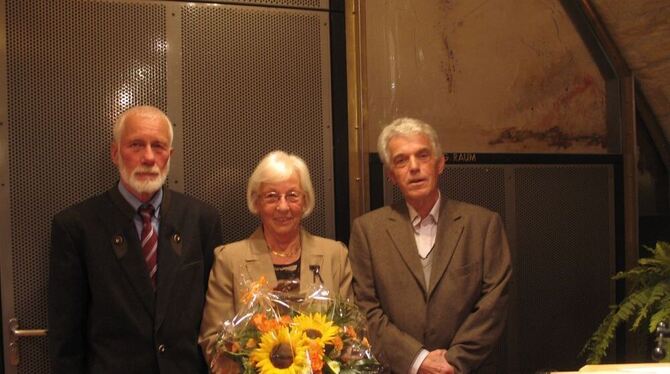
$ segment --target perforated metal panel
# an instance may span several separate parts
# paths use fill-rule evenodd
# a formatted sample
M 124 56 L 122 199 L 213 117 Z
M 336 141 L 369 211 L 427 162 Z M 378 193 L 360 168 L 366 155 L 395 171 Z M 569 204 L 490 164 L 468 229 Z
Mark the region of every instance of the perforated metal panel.
M 319 12 L 236 6 L 217 6 L 195 5 L 182 7 L 184 160 L 185 192 L 215 204 L 223 214 L 225 242 L 246 238 L 259 224 L 259 220 L 247 211 L 245 194 L 247 181 L 257 163 L 268 152 L 279 149 L 299 155 L 307 162 L 315 189 L 316 203 L 314 211 L 304 224 L 310 231 L 319 235 L 334 237 L 333 218 L 330 99 L 327 15 Z
M 531 374 L 543 369 L 573 370 L 583 365 L 583 359 L 578 353 L 607 311 L 614 299 L 613 284 L 608 278 L 614 273 L 614 200 L 613 167 L 608 165 L 448 165 L 439 183 L 442 193 L 451 198 L 483 206 L 501 214 L 508 233 L 512 253 L 514 274 L 511 290 L 510 316 L 505 334 L 497 351 L 503 372 Z M 398 189 L 386 182 L 386 204 L 403 199 Z
M 46 295 L 50 218 L 63 208 L 107 189 L 117 181 L 117 173 L 109 158 L 112 120 L 129 106 L 142 103 L 153 104 L 175 115 L 175 144 L 179 147 L 173 156 L 173 173 L 186 178 L 174 187 L 218 205 L 224 217 L 227 242 L 247 236 L 259 222 L 246 211 L 244 193 L 248 175 L 262 156 L 274 148 L 299 154 L 309 163 L 318 205 L 305 225 L 316 234 L 333 236 L 333 205 L 328 12 L 291 8 L 159 2 L 60 0 L 6 0 L 7 66 L 8 134 L 1 144 L 8 144 L 9 160 L 0 172 L 10 175 L 9 206 L 2 206 L 2 232 L 11 233 L 11 247 L 5 242 L 1 252 L 12 259 L 11 266 L 2 265 L 11 272 L 11 282 L 3 282 L 3 290 L 12 287 L 10 302 L 3 298 L 4 318 L 17 316 L 22 328 L 46 328 Z M 46 338 L 20 339 L 21 361 L 17 373 L 49 373 Z M 306 8 L 324 5 L 324 0 L 299 3 L 292 1 L 265 2 Z
M 46 293 L 50 220 L 56 212 L 76 202 L 110 188 L 118 177 L 109 155 L 113 118 L 130 105 L 148 103 L 164 108 L 166 103 L 165 34 L 165 15 L 163 6 L 147 3 L 108 3 L 76 1 L 8 0 L 6 25 L 7 35 L 7 62 L 10 186 L 10 211 L 14 290 L 14 312 L 23 328 L 47 328 L 47 297 Z M 34 374 L 49 372 L 46 338 L 20 339 L 21 362 L 17 372 Z
M 566 166 L 523 167 L 515 170 L 516 218 L 518 234 L 516 246 L 517 260 L 515 274 L 520 297 L 518 301 L 519 319 L 519 359 L 522 373 L 533 373 L 539 369 L 573 370 L 582 366 L 585 359 L 578 354 L 588 338 L 608 311 L 608 305 L 613 302 L 612 282 L 608 279 L 614 273 L 613 186 L 610 165 Z

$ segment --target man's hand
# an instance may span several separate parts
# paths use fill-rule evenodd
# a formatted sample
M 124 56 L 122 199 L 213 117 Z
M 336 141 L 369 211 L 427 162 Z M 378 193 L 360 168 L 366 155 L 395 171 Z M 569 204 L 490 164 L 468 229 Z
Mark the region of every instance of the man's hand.
M 419 368 L 417 374 L 454 374 L 455 372 L 454 368 L 447 362 L 446 357 L 447 351 L 443 349 L 438 349 L 430 352 L 426 357 Z

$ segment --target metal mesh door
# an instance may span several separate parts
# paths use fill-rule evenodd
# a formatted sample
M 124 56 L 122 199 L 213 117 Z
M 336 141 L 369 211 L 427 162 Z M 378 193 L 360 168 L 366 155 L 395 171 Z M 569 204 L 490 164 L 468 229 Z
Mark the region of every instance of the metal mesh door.
M 46 308 L 47 302 L 46 288 L 48 272 L 47 257 L 51 216 L 65 207 L 112 186 L 117 177 L 109 155 L 112 122 L 118 113 L 134 103 L 150 103 L 165 108 L 166 94 L 164 10 L 160 5 L 145 3 L 132 4 L 91 2 L 6 0 L 9 177 L 10 178 L 10 201 L 9 208 L 12 256 L 13 308 L 2 307 L 6 318 L 10 315 L 18 317 L 21 328 L 45 328 L 47 324 Z M 46 338 L 19 339 L 21 356 L 20 373 L 48 373 Z M 2 297 L 5 306 L 10 303 Z
M 608 278 L 614 273 L 614 221 L 612 168 L 606 165 L 586 166 L 550 166 L 517 168 L 514 173 L 517 238 L 516 247 L 515 277 L 518 289 L 517 311 L 520 373 L 532 373 L 540 369 L 573 370 L 583 365 L 584 358 L 579 356 L 579 352 L 608 310 L 608 305 L 614 301 L 613 284 Z
M 310 170 L 315 191 L 317 205 L 305 224 L 312 233 L 333 237 L 333 199 L 328 32 L 328 16 L 324 12 L 233 6 L 187 6 L 182 8 L 183 72 L 184 172 L 185 192 L 215 204 L 222 211 L 225 242 L 246 238 L 259 224 L 259 220 L 247 211 L 245 196 L 247 179 L 260 159 L 269 152 L 278 149 L 297 154 L 305 160 Z
M 268 7 L 142 1 L 28 0 L 0 0 L 5 9 L 4 26 L 7 31 L 6 72 L 7 115 L 0 123 L 8 125 L 6 134 L 0 130 L 0 143 L 9 149 L 7 163 L 0 158 L 0 175 L 9 175 L 9 182 L 0 186 L 7 203 L 1 205 L 3 320 L 16 316 L 22 329 L 46 328 L 48 257 L 50 218 L 63 208 L 112 187 L 118 177 L 109 155 L 112 120 L 122 111 L 135 104 L 153 104 L 174 115 L 176 127 L 173 173 L 185 177 L 173 186 L 216 205 L 224 218 L 226 242 L 247 236 L 259 222 L 246 211 L 244 193 L 248 174 L 264 154 L 277 148 L 302 155 L 310 168 L 316 192 L 316 209 L 305 225 L 316 234 L 333 236 L 333 200 L 328 13 L 322 10 L 305 10 L 324 1 L 305 0 L 303 8 L 281 9 L 279 1 Z M 19 339 L 22 360 L 17 370 L 6 366 L 7 372 L 38 374 L 49 372 L 46 338 Z

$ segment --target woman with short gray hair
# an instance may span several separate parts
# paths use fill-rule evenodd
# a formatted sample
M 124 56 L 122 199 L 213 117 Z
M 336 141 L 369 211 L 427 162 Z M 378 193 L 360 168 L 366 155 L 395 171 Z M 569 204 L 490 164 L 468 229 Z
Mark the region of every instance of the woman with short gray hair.
M 312 212 L 315 200 L 313 188 L 307 166 L 300 157 L 281 151 L 273 151 L 261 160 L 250 177 L 247 189 L 247 204 L 251 213 L 259 216 L 262 225 L 247 239 L 215 248 L 215 259 L 210 276 L 199 341 L 206 359 L 211 365 L 213 372 L 229 372 L 222 368 L 232 363 L 215 357 L 213 349 L 222 322 L 233 318 L 245 305 L 241 300 L 246 291 L 244 287 L 245 281 L 255 281 L 264 276 L 274 288 L 300 296 L 321 284 L 334 295 L 352 298 L 351 284 L 352 276 L 346 248 L 342 243 L 310 234 L 301 225 L 302 219 Z

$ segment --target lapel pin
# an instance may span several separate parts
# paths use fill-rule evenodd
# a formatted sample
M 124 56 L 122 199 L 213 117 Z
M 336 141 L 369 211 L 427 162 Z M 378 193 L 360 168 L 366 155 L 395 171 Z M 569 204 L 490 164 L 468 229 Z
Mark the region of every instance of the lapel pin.
M 320 265 L 309 265 L 310 272 L 311 270 L 313 274 L 313 282 L 316 283 L 317 279 L 323 284 L 324 283 L 320 273 Z
M 176 233 L 172 235 L 172 241 L 176 243 L 176 244 L 180 244 L 181 242 L 181 238 L 180 234 Z
M 115 234 L 112 238 L 113 250 L 118 259 L 124 257 L 127 251 L 127 248 L 124 237 L 120 234 Z
M 114 245 L 118 246 L 123 244 L 124 243 L 124 239 L 123 236 L 119 235 L 114 235 L 112 239 Z

